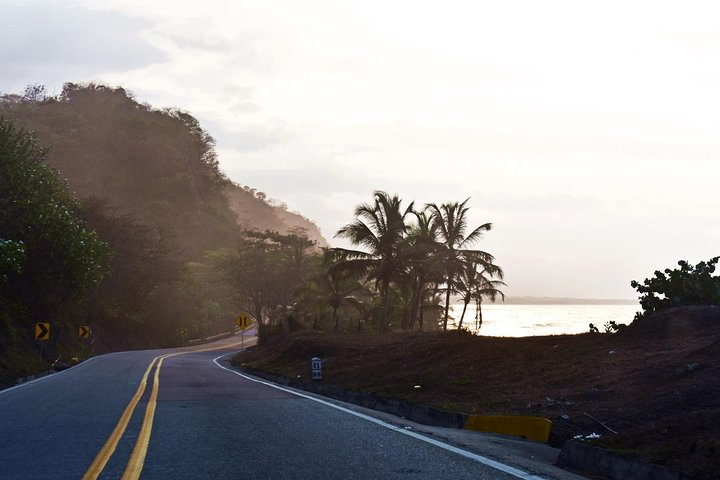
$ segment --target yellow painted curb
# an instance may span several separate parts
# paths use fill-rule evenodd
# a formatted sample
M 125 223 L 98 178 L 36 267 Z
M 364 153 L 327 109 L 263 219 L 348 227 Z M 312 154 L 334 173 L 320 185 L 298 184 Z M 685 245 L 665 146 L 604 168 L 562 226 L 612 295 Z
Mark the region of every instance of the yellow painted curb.
M 540 442 L 547 442 L 549 437 L 552 424 L 550 420 L 538 417 L 516 416 L 470 415 L 465 423 L 464 428 L 470 430 L 519 436 L 529 440 Z

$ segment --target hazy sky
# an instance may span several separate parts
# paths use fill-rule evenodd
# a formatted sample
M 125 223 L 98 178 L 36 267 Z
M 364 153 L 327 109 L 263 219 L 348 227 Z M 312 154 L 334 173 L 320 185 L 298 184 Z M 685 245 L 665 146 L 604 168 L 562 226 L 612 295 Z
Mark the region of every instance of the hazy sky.
M 596 298 L 635 298 L 629 283 L 685 258 L 694 263 L 720 254 L 720 6 L 717 2 L 609 1 L 296 1 L 0 0 L 0 93 L 20 92 L 29 83 L 46 84 L 51 93 L 59 93 L 64 82 L 98 81 L 128 89 L 155 107 L 175 106 L 192 112 L 217 140 L 222 169 L 236 182 L 255 187 L 317 222 L 330 243 L 336 230 L 353 219 L 354 206 L 371 199 L 372 190 L 381 189 L 421 204 L 470 199 L 471 226 L 492 221 L 494 228 L 478 246 L 494 254 L 505 271 L 510 295 L 570 296 Z

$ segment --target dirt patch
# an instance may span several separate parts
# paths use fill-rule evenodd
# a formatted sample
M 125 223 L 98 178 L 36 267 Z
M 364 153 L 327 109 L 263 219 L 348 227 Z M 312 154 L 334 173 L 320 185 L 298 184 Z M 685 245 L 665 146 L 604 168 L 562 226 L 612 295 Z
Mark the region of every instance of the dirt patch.
M 558 445 L 577 435 L 601 434 L 595 443 L 627 455 L 638 457 L 707 479 L 720 479 L 720 307 L 687 307 L 668 311 L 634 324 L 618 334 L 591 334 L 514 338 L 479 337 L 455 333 L 396 333 L 385 335 L 335 335 L 309 331 L 298 332 L 238 356 L 235 363 L 310 381 L 310 358 L 317 356 L 324 359 L 323 383 L 471 414 L 510 414 L 543 416 L 553 420 L 552 444 Z

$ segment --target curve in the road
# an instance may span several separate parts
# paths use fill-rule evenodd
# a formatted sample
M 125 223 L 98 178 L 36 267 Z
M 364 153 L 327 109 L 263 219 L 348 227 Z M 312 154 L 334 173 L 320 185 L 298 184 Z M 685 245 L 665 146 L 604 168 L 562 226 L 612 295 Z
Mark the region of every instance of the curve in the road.
M 171 350 L 128 352 L 97 357 L 97 368 L 76 367 L 32 386 L 1 397 L 0 427 L 0 477 L 11 479 L 122 478 L 126 479 L 199 478 L 236 479 L 240 468 L 244 478 L 348 478 L 404 478 L 407 474 L 419 479 L 478 478 L 539 480 L 543 477 L 472 452 L 352 409 L 235 371 L 219 359 L 240 349 L 240 339 L 236 337 L 210 345 Z M 164 383 L 160 389 L 161 369 Z
M 153 386 L 145 412 L 142 425 L 130 458 L 123 474 L 121 480 L 139 480 L 149 445 L 159 389 L 159 376 L 163 361 L 167 358 L 193 353 L 198 353 L 224 349 L 240 346 L 241 342 L 209 348 L 194 348 L 190 350 L 156 356 L 149 364 L 135 393 L 108 439 L 81 480 L 96 480 L 102 472 L 115 451 L 133 415 L 135 409 L 146 389 L 149 375 L 155 366 Z

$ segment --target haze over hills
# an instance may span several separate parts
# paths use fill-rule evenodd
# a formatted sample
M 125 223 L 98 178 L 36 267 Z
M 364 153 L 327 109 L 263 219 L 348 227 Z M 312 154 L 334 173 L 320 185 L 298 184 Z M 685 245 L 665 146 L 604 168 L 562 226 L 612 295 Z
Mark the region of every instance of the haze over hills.
M 40 144 L 49 148 L 47 160 L 66 180 L 80 199 L 100 198 L 120 214 L 129 214 L 144 223 L 160 228 L 174 238 L 177 247 L 185 258 L 197 258 L 207 250 L 232 245 L 240 227 L 286 233 L 294 229 L 304 229 L 307 236 L 321 246 L 328 246 L 317 226 L 302 215 L 287 211 L 285 205 L 268 199 L 265 193 L 233 183 L 219 170 L 213 139 L 189 113 L 175 109 L 160 110 L 139 102 L 124 89 L 91 84 L 86 87 L 67 83 L 60 98 L 45 98 L 41 87 L 22 95 L 5 95 L 0 98 L 0 114 L 25 128 L 35 131 Z

